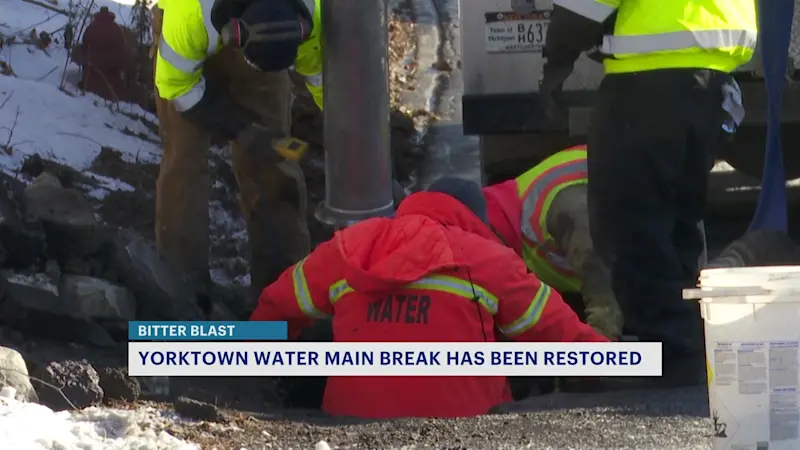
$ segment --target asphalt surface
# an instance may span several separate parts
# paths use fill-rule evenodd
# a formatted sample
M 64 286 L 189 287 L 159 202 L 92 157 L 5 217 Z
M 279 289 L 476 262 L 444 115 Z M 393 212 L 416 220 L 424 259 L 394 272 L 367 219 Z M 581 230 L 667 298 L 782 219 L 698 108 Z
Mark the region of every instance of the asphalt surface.
M 257 437 L 252 433 L 243 433 L 250 437 L 239 443 L 234 435 L 229 443 L 248 448 L 310 449 L 323 440 L 333 449 L 407 450 L 412 449 L 470 450 L 551 449 L 677 450 L 710 449 L 712 424 L 709 418 L 705 387 L 668 390 L 642 390 L 618 391 L 599 394 L 555 394 L 532 398 L 507 406 L 504 413 L 464 419 L 448 420 L 414 419 L 367 423 L 345 422 L 319 418 L 290 418 L 283 412 L 270 416 L 258 415 L 237 421 L 237 425 L 249 431 L 258 430 Z

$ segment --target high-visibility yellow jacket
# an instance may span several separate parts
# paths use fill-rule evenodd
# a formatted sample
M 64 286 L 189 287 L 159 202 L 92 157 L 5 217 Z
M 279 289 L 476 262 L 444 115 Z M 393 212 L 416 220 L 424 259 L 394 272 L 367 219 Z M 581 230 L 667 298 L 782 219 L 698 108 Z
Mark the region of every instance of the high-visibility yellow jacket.
M 730 72 L 751 59 L 757 39 L 757 24 L 755 0 L 659 0 L 655 1 L 633 0 L 554 0 L 554 4 L 570 10 L 596 22 L 603 22 L 616 11 L 614 35 L 604 37 L 601 52 L 614 57 L 604 60 L 606 73 L 621 73 L 674 68 L 699 68 Z
M 586 145 L 574 147 L 555 153 L 514 180 L 482 188 L 486 198 L 489 221 L 506 245 L 512 248 L 524 259 L 529 270 L 534 273 L 545 283 L 555 288 L 560 292 L 581 292 L 582 283 L 563 251 L 559 249 L 551 232 L 548 228 L 548 216 L 553 202 L 557 195 L 567 187 L 588 184 L 586 154 Z
M 202 71 L 204 61 L 219 51 L 222 46 L 220 33 L 214 27 L 211 21 L 211 10 L 216 0 L 160 0 L 159 7 L 164 11 L 160 41 L 158 46 L 155 81 L 159 94 L 163 99 L 172 100 L 178 111 L 184 111 L 192 107 L 202 98 L 205 88 L 205 82 Z M 313 17 L 312 32 L 306 41 L 300 45 L 293 69 L 305 77 L 306 85 L 319 109 L 323 107 L 321 24 L 321 15 L 320 0 L 304 0 Z

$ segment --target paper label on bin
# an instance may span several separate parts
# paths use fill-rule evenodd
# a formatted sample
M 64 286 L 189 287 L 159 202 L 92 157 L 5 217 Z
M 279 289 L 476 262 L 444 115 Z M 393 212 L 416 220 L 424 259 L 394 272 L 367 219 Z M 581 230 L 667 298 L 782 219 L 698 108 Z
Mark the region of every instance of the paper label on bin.
M 716 342 L 711 350 L 708 370 L 710 402 L 715 439 L 725 440 L 724 448 L 760 450 L 768 449 L 771 442 L 786 445 L 800 444 L 800 362 L 800 343 L 796 341 L 763 341 L 759 342 Z M 748 427 L 739 427 L 745 420 Z

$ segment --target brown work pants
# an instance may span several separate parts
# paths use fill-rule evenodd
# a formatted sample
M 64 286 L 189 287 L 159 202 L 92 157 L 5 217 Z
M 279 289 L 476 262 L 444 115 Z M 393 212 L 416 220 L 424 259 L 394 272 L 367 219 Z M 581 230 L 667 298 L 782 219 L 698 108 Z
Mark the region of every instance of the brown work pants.
M 208 158 L 211 135 L 184 119 L 167 100 L 161 98 L 156 91 L 160 133 L 164 150 L 156 187 L 156 215 L 155 219 L 157 247 L 166 260 L 203 280 L 208 280 L 209 260 L 209 206 L 211 182 Z M 306 218 L 306 189 L 302 171 L 296 163 L 287 161 L 277 163 L 267 143 L 260 149 L 245 148 L 231 141 L 233 168 L 239 188 L 240 208 L 247 222 L 250 250 L 251 285 L 256 296 L 285 269 L 307 255 L 311 249 Z M 238 52 L 225 48 L 205 61 L 204 72 L 207 82 L 227 87 L 229 93 L 239 106 L 253 113 L 262 125 L 289 134 L 291 117 L 291 82 L 287 72 L 259 72 L 250 67 Z M 155 46 L 159 42 L 163 11 L 156 6 L 153 10 L 153 33 Z

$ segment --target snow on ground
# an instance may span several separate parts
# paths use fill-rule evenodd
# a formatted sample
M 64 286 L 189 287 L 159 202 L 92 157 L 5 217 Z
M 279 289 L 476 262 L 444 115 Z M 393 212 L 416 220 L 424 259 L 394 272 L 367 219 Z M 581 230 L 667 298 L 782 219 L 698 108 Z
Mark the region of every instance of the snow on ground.
M 138 119 L 142 118 L 151 123 L 158 123 L 157 118 L 136 105 L 124 103 L 113 104 L 91 93 L 83 94 L 78 90 L 79 68 L 68 60 L 67 50 L 63 47 L 63 29 L 67 22 L 67 16 L 43 7 L 18 0 L 0 0 L 0 34 L 6 37 L 5 45 L 0 45 L 0 60 L 10 65 L 16 76 L 0 76 L 0 169 L 7 173 L 14 174 L 27 157 L 37 154 L 43 158 L 74 168 L 87 178 L 95 179 L 96 186 L 88 189 L 87 195 L 102 201 L 110 191 L 135 191 L 134 187 L 120 180 L 89 172 L 89 166 L 104 146 L 118 150 L 125 162 L 158 163 L 162 152 L 156 135 Z M 216 202 L 209 208 L 214 245 L 224 247 L 229 239 L 239 251 L 245 248 L 246 234 L 244 221 Z M 249 285 L 249 278 L 230 268 L 245 263 L 242 258 L 235 256 L 212 261 L 212 276 L 217 283 Z M 131 6 L 135 0 L 94 0 L 93 13 L 104 5 L 116 14 L 117 23 L 128 26 L 131 22 Z M 35 29 L 36 33 L 49 32 L 54 41 L 44 50 L 22 42 Z M 55 0 L 54 7 L 64 10 L 71 8 L 68 0 Z M 90 0 L 72 0 L 73 8 L 80 10 L 87 6 Z M 215 154 L 229 160 L 227 149 L 214 149 Z M 14 36 L 16 42 L 8 43 L 8 36 Z
M 93 94 L 81 95 L 70 81 L 76 81 L 78 68 L 73 63 L 67 64 L 67 52 L 61 43 L 53 43 L 45 50 L 21 43 L 21 39 L 35 28 L 37 32 L 45 31 L 61 42 L 63 29 L 68 17 L 42 7 L 17 0 L 0 0 L 0 9 L 4 12 L 0 20 L 0 34 L 18 37 L 18 42 L 4 45 L 0 53 L 0 58 L 11 66 L 16 76 L 0 76 L 0 162 L 5 171 L 12 172 L 20 166 L 26 156 L 38 153 L 43 157 L 68 165 L 80 171 L 85 170 L 104 145 L 120 150 L 125 161 L 157 162 L 161 152 L 159 146 L 132 135 L 140 133 L 158 139 L 135 117 L 144 117 L 151 121 L 156 121 L 155 117 L 135 105 L 127 104 L 118 105 L 120 112 L 113 111 L 109 103 Z M 125 24 L 131 7 L 101 0 L 94 3 L 98 6 L 107 6 L 116 13 L 119 21 Z M 59 90 L 65 69 L 67 81 L 64 85 L 65 92 Z M 58 3 L 57 7 L 67 9 L 67 5 Z
M 42 405 L 17 401 L 12 398 L 0 397 L 0 440 L 3 448 L 18 450 L 64 450 L 71 449 L 94 450 L 104 449 L 125 450 L 200 450 L 200 446 L 176 438 L 163 431 L 159 431 L 161 421 L 166 420 L 159 412 L 152 408 L 142 408 L 135 410 L 121 410 L 102 408 L 87 408 L 81 411 L 66 411 L 56 412 Z

